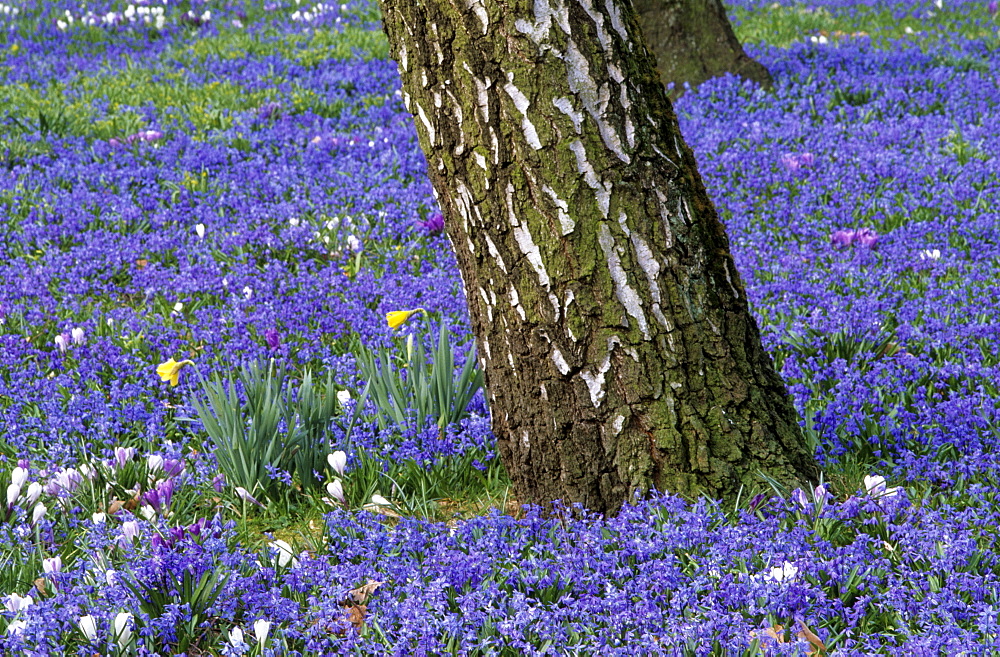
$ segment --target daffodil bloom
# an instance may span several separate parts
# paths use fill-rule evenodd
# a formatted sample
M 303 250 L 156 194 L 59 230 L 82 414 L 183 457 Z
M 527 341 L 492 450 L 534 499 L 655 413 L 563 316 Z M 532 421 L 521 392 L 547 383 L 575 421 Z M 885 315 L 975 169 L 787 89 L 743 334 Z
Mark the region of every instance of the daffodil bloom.
M 386 314 L 386 319 L 390 328 L 397 329 L 408 320 L 414 314 L 422 312 L 427 312 L 422 308 L 418 308 L 413 310 L 397 311 L 393 311 Z
M 157 373 L 163 382 L 170 382 L 171 386 L 173 387 L 178 385 L 180 371 L 184 366 L 195 364 L 190 360 L 185 360 L 178 362 L 171 358 L 169 360 L 161 364 L 157 368 Z

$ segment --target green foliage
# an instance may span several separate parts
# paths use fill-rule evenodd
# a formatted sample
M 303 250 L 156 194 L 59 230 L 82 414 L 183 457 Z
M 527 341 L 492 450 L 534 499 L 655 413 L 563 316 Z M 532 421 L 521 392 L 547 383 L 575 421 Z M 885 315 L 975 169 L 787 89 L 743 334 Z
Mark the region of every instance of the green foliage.
M 385 462 L 363 452 L 357 454 L 352 467 L 346 472 L 342 484 L 346 507 L 350 509 L 372 508 L 372 495 L 380 495 L 390 502 L 388 508 L 392 513 L 435 519 L 447 519 L 455 512 L 460 501 L 473 499 L 482 494 L 504 488 L 509 484 L 504 469 L 498 459 L 490 457 L 480 449 L 468 449 L 459 455 L 443 457 L 428 466 L 411 459 Z M 484 464 L 477 468 L 477 462 Z
M 270 362 L 266 367 L 261 363 L 252 363 L 241 368 L 237 378 L 216 376 L 200 382 L 204 399 L 192 398 L 191 404 L 214 446 L 214 453 L 229 485 L 242 487 L 252 495 L 260 494 L 269 499 L 279 499 L 288 489 L 269 474 L 276 469 L 297 477 L 303 488 L 316 488 L 320 484 L 312 472 L 321 471 L 329 448 L 327 432 L 330 423 L 340 409 L 336 396 L 337 387 L 329 374 L 323 383 L 316 385 L 310 372 L 306 372 L 297 390 L 290 384 L 287 367 Z
M 376 354 L 362 346 L 356 353 L 362 376 L 367 380 L 366 392 L 376 404 L 378 426 L 384 430 L 393 424 L 401 428 L 421 430 L 432 417 L 443 435 L 444 428 L 466 416 L 468 403 L 482 386 L 483 378 L 473 353 L 468 354 L 463 367 L 456 378 L 453 349 L 448 328 L 442 324 L 439 332 L 437 345 L 428 359 L 422 343 L 411 334 L 404 343 L 398 343 L 395 355 L 383 346 Z
M 176 634 L 176 643 L 170 646 L 172 654 L 184 653 L 189 647 L 209 642 L 202 639 L 212 629 L 204 627 L 206 621 L 210 619 L 209 611 L 222 593 L 231 572 L 221 567 L 211 567 L 198 574 L 191 568 L 170 569 L 165 567 L 156 578 L 144 579 L 131 574 L 120 578 L 121 583 L 135 596 L 140 609 L 152 619 L 158 619 L 170 612 L 170 607 L 176 605 L 189 605 L 190 615 L 187 620 L 174 626 Z
M 823 37 L 832 42 L 840 39 L 859 38 L 871 38 L 878 47 L 889 48 L 896 39 L 919 39 L 921 44 L 931 44 L 939 40 L 950 40 L 958 36 L 973 38 L 995 37 L 987 27 L 991 22 L 986 2 L 979 8 L 965 7 L 957 11 L 950 11 L 947 7 L 919 18 L 900 20 L 893 8 L 886 5 L 831 7 L 817 7 L 797 2 L 776 2 L 767 7 L 748 9 L 740 7 L 726 8 L 737 37 L 742 43 L 765 43 L 771 46 L 785 48 L 796 42 L 806 41 L 813 37 Z M 974 68 L 982 63 L 959 60 L 955 64 Z

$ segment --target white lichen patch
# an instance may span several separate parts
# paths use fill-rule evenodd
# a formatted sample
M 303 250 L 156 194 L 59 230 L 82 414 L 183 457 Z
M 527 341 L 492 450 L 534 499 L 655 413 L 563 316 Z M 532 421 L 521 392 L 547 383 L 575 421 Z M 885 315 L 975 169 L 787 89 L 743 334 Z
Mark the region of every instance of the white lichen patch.
M 580 175 L 582 175 L 586 184 L 595 191 L 595 199 L 603 217 L 607 218 L 609 213 L 612 184 L 599 181 L 595 171 L 586 156 L 585 148 L 580 140 L 575 140 L 569 144 L 569 147 L 574 154 L 576 159 L 577 169 Z
M 579 98 L 587 112 L 594 121 L 605 145 L 623 162 L 630 163 L 630 158 L 624 151 L 616 129 L 608 121 L 610 97 L 609 84 L 599 85 L 590 72 L 589 64 L 572 39 L 569 39 L 563 58 L 567 73 L 567 80 L 571 90 Z
M 505 263 L 495 244 L 488 233 L 484 236 L 487 243 L 488 251 L 497 263 L 498 267 L 507 275 L 508 271 Z
M 473 81 L 473 83 L 476 88 L 476 103 L 485 124 L 489 122 L 489 98 L 488 91 L 492 84 L 489 79 L 481 80 L 473 73 L 467 62 L 463 62 L 463 67 L 469 74 Z
M 620 339 L 616 336 L 611 336 L 607 342 L 607 349 L 603 361 L 596 369 L 592 368 L 586 368 L 580 371 L 580 376 L 588 389 L 590 397 L 595 408 L 599 407 L 601 403 L 606 395 L 605 384 L 605 375 L 609 371 L 611 363 L 611 357 L 614 346 L 621 343 Z
M 535 150 L 540 150 L 542 146 L 535 127 L 528 117 L 528 109 L 530 105 L 530 101 L 513 83 L 513 73 L 508 73 L 508 82 L 504 84 L 504 89 L 514 103 L 515 107 L 522 116 L 521 125 L 522 131 L 528 144 Z
M 624 25 L 619 7 L 615 0 L 604 0 L 605 8 L 608 13 L 612 27 L 618 34 L 625 43 L 627 49 L 630 53 L 632 50 L 632 44 L 627 31 Z
M 669 249 L 674 245 L 674 237 L 670 227 L 671 217 L 670 213 L 667 207 L 667 196 L 659 189 L 654 187 L 654 191 L 657 197 L 660 216 L 662 221 L 661 222 L 665 235 L 665 247 Z
M 636 321 L 641 332 L 646 340 L 650 339 L 649 329 L 640 297 L 636 291 L 628 283 L 627 276 L 615 247 L 614 240 L 606 223 L 601 222 L 598 227 L 598 240 L 606 259 L 610 274 L 614 283 L 616 296 L 630 316 Z
M 724 260 L 724 267 L 727 281 L 735 298 L 740 298 L 739 292 L 736 289 L 733 283 L 730 272 L 729 267 L 729 262 L 728 258 Z
M 595 24 L 596 29 L 599 42 L 603 51 L 607 52 L 610 47 L 610 34 L 606 29 L 604 25 L 604 15 L 599 11 L 595 7 L 590 0 L 579 0 L 580 5 Z
M 526 313 L 524 308 L 519 302 L 519 296 L 517 291 L 513 284 L 509 288 L 509 296 L 511 305 L 519 315 L 522 321 L 526 321 Z
M 436 143 L 436 133 L 432 124 L 420 103 L 417 104 L 418 115 L 427 132 L 430 146 L 434 146 Z
M 467 9 L 473 11 L 482 24 L 482 35 L 484 36 L 488 34 L 489 22 L 489 15 L 482 1 L 483 0 L 469 0 L 466 4 Z
M 620 434 L 624 428 L 625 416 L 617 413 L 612 423 L 612 430 L 614 435 L 616 436 Z
M 539 282 L 547 291 L 550 286 L 550 279 L 542 260 L 540 249 L 535 243 L 525 223 L 517 220 L 513 205 L 514 187 L 512 183 L 508 182 L 506 190 L 506 202 L 510 223 L 513 229 L 514 236 L 520 250 L 537 274 Z
M 583 113 L 575 110 L 573 106 L 572 100 L 566 97 L 561 97 L 553 100 L 553 105 L 569 118 L 573 123 L 575 132 L 580 135 L 582 131 Z
M 642 237 L 634 231 L 630 236 L 636 260 L 645 274 L 648 282 L 651 296 L 654 302 L 659 303 L 661 299 L 658 283 L 658 279 L 661 268 L 659 261 L 655 257 L 652 250 Z
M 553 346 L 551 357 L 558 371 L 564 376 L 570 374 L 571 368 L 558 348 Z
M 543 190 L 549 197 L 553 203 L 557 208 L 557 213 L 561 228 L 561 233 L 563 236 L 571 234 L 575 227 L 575 223 L 568 213 L 568 203 L 557 196 L 559 195 L 549 185 L 543 185 Z

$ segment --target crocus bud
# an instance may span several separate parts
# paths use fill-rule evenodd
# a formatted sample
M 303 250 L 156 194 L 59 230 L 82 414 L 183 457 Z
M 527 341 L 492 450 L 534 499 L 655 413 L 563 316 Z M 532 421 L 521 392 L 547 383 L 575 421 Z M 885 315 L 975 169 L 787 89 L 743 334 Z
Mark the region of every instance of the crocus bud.
M 260 619 L 254 622 L 254 634 L 257 639 L 259 645 L 262 649 L 266 641 L 271 625 L 269 621 L 262 619 Z
M 332 498 L 338 501 L 342 504 L 346 504 L 342 483 L 338 478 L 332 482 L 328 483 L 326 487 L 327 491 Z
M 195 232 L 199 239 L 203 238 L 205 234 L 205 224 L 200 223 L 195 226 Z
M 123 537 L 128 541 L 131 542 L 139 536 L 140 529 L 137 521 L 127 521 L 122 523 L 121 528 Z
M 16 484 L 12 483 L 7 488 L 6 492 L 7 508 L 12 507 L 17 500 L 20 494 L 20 486 Z
M 96 620 L 93 616 L 88 614 L 79 618 L 78 623 L 79 628 L 88 641 L 92 642 L 96 640 L 97 634 Z
M 34 506 L 32 517 L 32 525 L 37 524 L 40 520 L 47 513 L 47 508 L 41 503 L 39 503 Z
M 114 617 L 113 626 L 115 635 L 115 639 L 119 647 L 123 649 L 130 643 L 132 633 L 131 626 L 134 618 L 132 614 L 128 612 L 121 612 Z
M 34 504 L 39 497 L 42 491 L 42 485 L 38 482 L 31 482 L 28 486 L 24 500 L 24 506 L 28 507 Z
M 57 347 L 61 353 L 65 353 L 67 351 L 70 341 L 70 336 L 66 334 L 61 334 L 56 336 L 54 342 Z
M 244 636 L 242 630 L 238 627 L 233 627 L 228 634 L 229 642 L 234 646 L 239 646 L 244 645 Z
M 341 450 L 338 450 L 328 455 L 327 460 L 332 470 L 338 475 L 342 477 L 344 476 L 347 460 L 347 456 L 345 452 Z
M 11 479 L 12 483 L 16 484 L 20 488 L 27 481 L 28 473 L 26 469 L 19 466 L 15 467 L 11 474 Z
M 85 342 L 85 333 L 84 329 L 79 327 L 74 327 L 71 332 L 71 339 L 74 344 L 79 345 L 83 345 Z
M 61 556 L 55 556 L 55 557 L 43 559 L 42 566 L 43 564 L 43 572 L 46 574 L 61 573 L 62 563 Z

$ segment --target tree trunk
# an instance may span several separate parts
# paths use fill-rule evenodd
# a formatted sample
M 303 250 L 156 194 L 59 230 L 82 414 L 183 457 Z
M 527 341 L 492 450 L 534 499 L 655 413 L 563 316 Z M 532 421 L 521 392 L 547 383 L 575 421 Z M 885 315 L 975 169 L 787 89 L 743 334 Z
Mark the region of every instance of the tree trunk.
M 655 56 L 661 77 L 665 84 L 673 82 L 674 86 L 671 97 L 677 99 L 683 92 L 685 83 L 696 86 L 708 79 L 727 73 L 732 73 L 768 88 L 772 86 L 773 80 L 765 67 L 747 55 L 736 37 L 720 0 L 634 0 L 633 4 L 647 45 Z
M 760 341 L 723 227 L 706 193 L 627 0 L 460 0 L 382 0 L 383 23 L 403 81 L 403 100 L 412 113 L 464 283 L 499 450 L 520 501 L 545 504 L 558 499 L 612 515 L 633 496 L 655 488 L 689 495 L 734 496 L 742 485 L 755 486 L 759 470 L 787 484 L 814 479 L 818 472 L 803 442 L 793 406 Z

